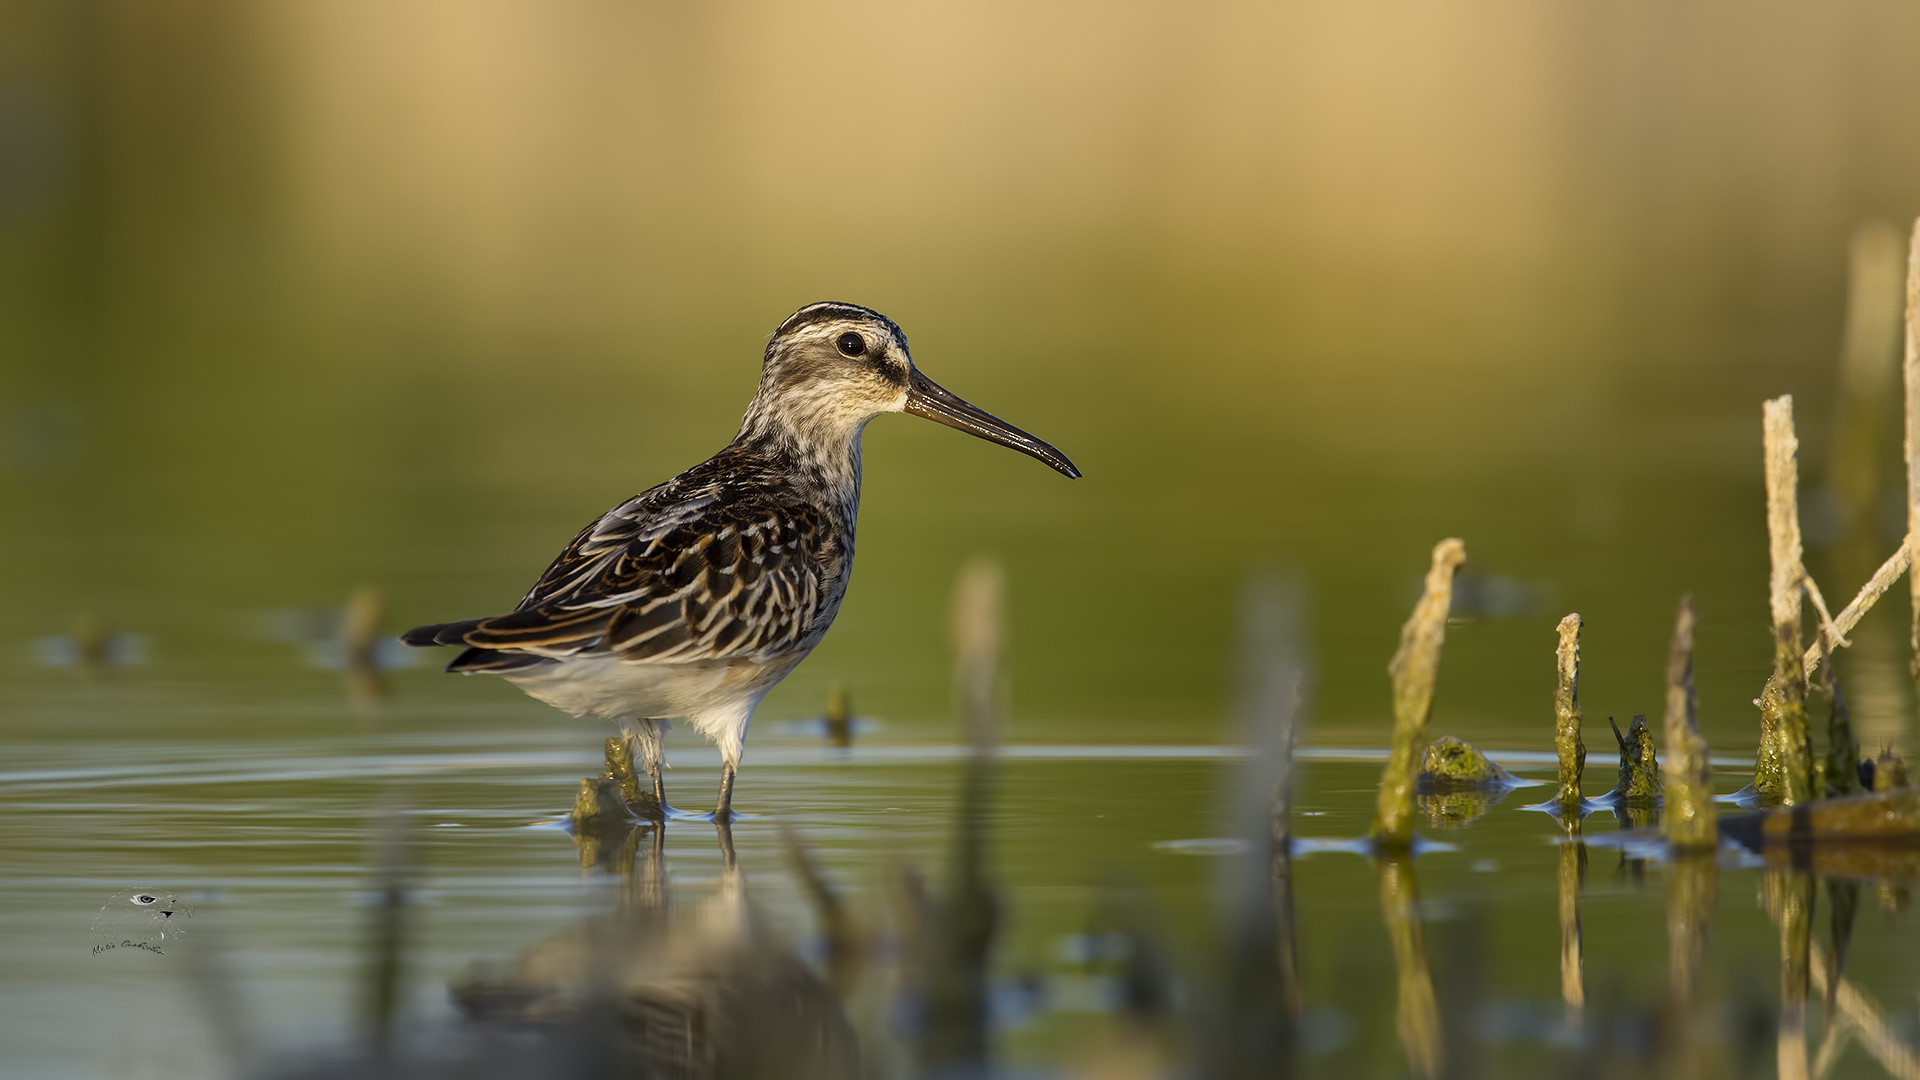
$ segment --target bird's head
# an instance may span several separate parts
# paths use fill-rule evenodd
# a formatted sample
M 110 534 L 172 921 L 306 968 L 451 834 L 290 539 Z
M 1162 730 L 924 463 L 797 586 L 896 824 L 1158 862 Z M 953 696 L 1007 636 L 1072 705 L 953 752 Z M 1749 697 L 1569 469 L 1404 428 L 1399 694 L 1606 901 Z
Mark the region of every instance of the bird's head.
M 854 436 L 874 415 L 906 411 L 1033 456 L 1071 478 L 1081 475 L 1073 463 L 1051 445 L 974 406 L 936 384 L 914 366 L 903 331 L 888 318 L 870 309 L 846 303 L 820 302 L 801 308 L 781 324 L 767 346 L 761 382 L 742 429 L 782 428 L 802 439 L 821 442 Z

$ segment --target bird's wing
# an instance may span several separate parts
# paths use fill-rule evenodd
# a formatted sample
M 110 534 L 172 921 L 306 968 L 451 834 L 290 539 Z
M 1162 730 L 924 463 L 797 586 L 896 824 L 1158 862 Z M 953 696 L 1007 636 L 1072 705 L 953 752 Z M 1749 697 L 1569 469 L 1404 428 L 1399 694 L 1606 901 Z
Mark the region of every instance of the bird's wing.
M 457 641 L 477 648 L 555 658 L 612 654 L 624 660 L 674 662 L 732 658 L 771 659 L 793 648 L 805 637 L 824 605 L 829 562 L 839 555 L 827 514 L 805 503 L 776 501 L 759 492 L 721 483 L 688 485 L 683 478 L 630 499 L 584 530 L 547 570 L 513 613 L 458 625 Z

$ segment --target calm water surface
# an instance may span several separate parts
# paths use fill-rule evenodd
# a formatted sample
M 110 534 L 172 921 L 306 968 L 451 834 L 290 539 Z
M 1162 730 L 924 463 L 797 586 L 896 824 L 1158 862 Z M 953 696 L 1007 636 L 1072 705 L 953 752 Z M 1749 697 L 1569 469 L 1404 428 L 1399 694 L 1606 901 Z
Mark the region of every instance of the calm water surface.
M 186 949 L 214 957 L 248 1036 L 285 1059 L 351 1043 L 365 969 L 373 850 L 395 820 L 410 825 L 415 864 L 404 972 L 406 1024 L 418 1034 L 455 1018 L 448 984 L 502 965 L 617 901 L 617 879 L 605 868 L 584 869 L 570 835 L 552 823 L 567 810 L 577 779 L 598 769 L 592 730 L 383 732 L 274 740 L 44 740 L 15 744 L 0 780 L 6 911 L 0 1021 L 15 1076 L 198 1076 L 218 1062 Z M 1117 898 L 1151 913 L 1152 932 L 1194 980 L 1217 968 L 1227 903 L 1250 857 L 1223 828 L 1220 796 L 1247 762 L 1231 747 L 1015 746 L 1003 760 L 990 840 L 992 873 L 1006 907 L 994 968 L 997 1027 L 1006 1057 L 1029 1066 L 1087 1059 L 1112 1036 L 1120 993 L 1117 969 L 1086 948 L 1113 927 Z M 877 738 L 847 754 L 775 729 L 756 739 L 739 798 L 752 816 L 731 831 L 756 917 L 783 942 L 818 960 L 820 927 L 783 851 L 779 823 L 793 823 L 860 919 L 888 923 L 890 874 L 910 864 L 939 877 L 948 865 L 958 784 L 957 747 Z M 1418 907 L 1449 1018 L 1464 1015 L 1484 1075 L 1532 1075 L 1566 1066 L 1577 1038 L 1561 999 L 1557 830 L 1548 816 L 1518 810 L 1537 789 L 1523 789 L 1417 862 Z M 1383 924 L 1378 878 L 1368 859 L 1326 851 L 1295 862 L 1296 912 L 1305 999 L 1304 1063 L 1312 1075 L 1399 1075 L 1407 1071 L 1395 1028 L 1396 960 Z M 1589 847 L 1582 895 L 1587 993 L 1595 1015 L 1623 1017 L 1603 1037 L 1641 1041 L 1668 979 L 1664 867 Z M 1720 874 L 1702 983 L 1709 1045 L 1729 1064 L 1742 1055 L 1741 1026 L 1771 1023 L 1778 935 L 1756 898 L 1764 871 L 1727 863 Z M 1904 902 L 1866 886 L 1847 974 L 1879 1003 L 1899 1039 L 1920 1037 L 1911 998 L 1919 949 Z M 92 956 L 87 928 L 106 895 L 131 885 L 171 889 L 193 905 L 191 934 L 160 956 L 125 950 Z M 1335 751 L 1304 763 L 1297 824 L 1302 837 L 1354 837 L 1368 826 L 1378 763 Z M 668 825 L 664 869 L 671 903 L 684 914 L 721 889 L 723 862 L 714 827 L 691 821 Z M 670 796 L 702 802 L 717 779 L 717 756 L 683 741 L 671 755 Z M 873 1040 L 891 1040 L 896 1027 L 869 989 L 849 1010 Z M 1857 1047 L 1841 1059 L 1838 1075 L 1878 1075 Z M 1604 814 L 1589 819 L 1588 834 L 1600 840 L 1613 829 Z

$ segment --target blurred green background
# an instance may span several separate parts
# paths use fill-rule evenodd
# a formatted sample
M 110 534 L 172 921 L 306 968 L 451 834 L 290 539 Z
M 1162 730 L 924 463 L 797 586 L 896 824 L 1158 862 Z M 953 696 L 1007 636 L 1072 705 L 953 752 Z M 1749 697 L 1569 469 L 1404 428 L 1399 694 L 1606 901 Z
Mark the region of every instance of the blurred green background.
M 1237 592 L 1250 571 L 1277 566 L 1308 590 L 1319 741 L 1382 742 L 1386 663 L 1432 542 L 1463 535 L 1484 600 L 1450 635 L 1436 726 L 1497 745 L 1546 745 L 1554 620 L 1569 609 L 1586 615 L 1588 715 L 1654 712 L 1674 602 L 1695 592 L 1703 727 L 1718 750 L 1747 751 L 1768 654 L 1759 401 L 1796 394 L 1808 491 L 1829 487 L 1852 236 L 1920 212 L 1918 6 L 1886 3 L 928 3 L 294 2 L 9 0 L 0 15 L 0 628 L 11 642 L 0 717 L 15 737 L 269 735 L 337 728 L 346 705 L 332 678 L 240 628 L 261 609 L 334 605 L 363 582 L 385 589 L 391 628 L 506 609 L 572 533 L 607 506 L 700 460 L 727 441 L 754 385 L 764 335 L 801 303 L 832 297 L 877 307 L 906 327 L 920 365 L 952 390 L 1062 446 L 1087 472 L 1073 484 L 1018 456 L 903 417 L 871 427 L 858 574 L 835 631 L 761 714 L 810 715 L 836 682 L 901 738 L 946 738 L 945 595 L 963 558 L 996 552 L 1009 566 L 1015 741 L 1209 741 L 1224 734 Z M 1885 375 L 1864 413 L 1870 495 L 1810 511 L 1811 563 L 1837 605 L 1898 540 L 1896 361 L 1890 323 L 1869 344 Z M 547 712 L 496 681 L 441 679 L 423 666 L 397 679 L 398 724 L 538 724 Z M 1849 665 L 1870 739 L 1903 738 L 1912 716 L 1900 600 L 1875 615 Z M 101 689 L 32 666 L 33 644 L 84 610 L 149 640 L 149 662 Z

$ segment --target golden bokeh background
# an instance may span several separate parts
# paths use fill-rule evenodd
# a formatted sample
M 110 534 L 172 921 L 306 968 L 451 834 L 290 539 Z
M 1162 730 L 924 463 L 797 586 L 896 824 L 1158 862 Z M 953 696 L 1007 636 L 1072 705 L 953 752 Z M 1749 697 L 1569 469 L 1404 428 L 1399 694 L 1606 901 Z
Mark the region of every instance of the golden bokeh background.
M 997 3 L 219 2 L 10 3 L 0 13 L 0 416 L 7 427 L 4 626 L 21 641 L 92 609 L 154 637 L 153 667 L 212 695 L 285 692 L 284 656 L 232 632 L 236 612 L 337 600 L 363 581 L 386 589 L 396 626 L 502 608 L 593 513 L 718 449 L 750 394 L 763 336 L 791 309 L 818 298 L 852 299 L 896 317 L 934 378 L 1068 450 L 1088 475 L 1071 486 L 1028 461 L 901 418 L 872 428 L 860 569 L 839 629 L 767 707 L 798 716 L 840 681 L 877 714 L 938 721 L 946 702 L 942 607 L 955 567 L 977 550 L 1006 558 L 1013 590 L 1016 712 L 1031 736 L 1213 739 L 1225 710 L 1235 594 L 1251 569 L 1276 564 L 1306 583 L 1325 730 L 1377 739 L 1387 656 L 1430 543 L 1450 533 L 1526 602 L 1456 632 L 1439 721 L 1462 734 L 1516 743 L 1544 730 L 1554 617 L 1585 612 L 1595 710 L 1653 712 L 1673 601 L 1691 588 L 1703 613 L 1701 691 L 1709 736 L 1746 741 L 1766 655 L 1758 402 L 1796 393 L 1809 488 L 1823 483 L 1854 231 L 1920 211 L 1919 72 L 1906 60 L 1920 8 L 1894 3 Z M 504 686 L 407 676 L 399 700 L 508 701 Z M 1886 698 L 1873 731 L 1892 738 L 1907 728 L 1905 698 Z M 1879 439 L 1880 488 L 1898 488 L 1897 445 Z M 1857 582 L 1814 551 L 1831 595 Z M 13 689 L 21 724 L 45 698 Z M 1897 644 L 1904 609 L 1880 620 Z

